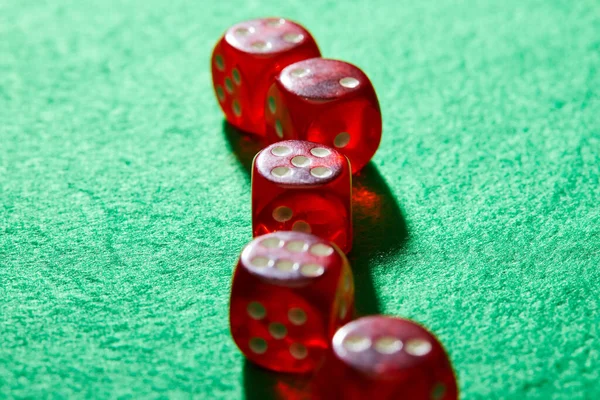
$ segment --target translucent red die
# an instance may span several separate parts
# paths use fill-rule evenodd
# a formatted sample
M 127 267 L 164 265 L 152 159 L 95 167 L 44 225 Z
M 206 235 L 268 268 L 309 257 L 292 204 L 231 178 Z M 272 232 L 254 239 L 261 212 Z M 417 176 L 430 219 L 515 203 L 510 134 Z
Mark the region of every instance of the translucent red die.
M 270 145 L 258 153 L 254 160 L 252 171 L 252 217 L 253 235 L 258 236 L 272 232 L 284 230 L 311 233 L 336 244 L 345 253 L 349 252 L 352 246 L 351 173 L 347 158 L 332 148 L 308 141 L 290 140 Z
M 331 354 L 318 373 L 314 383 L 315 399 L 342 399 L 347 400 L 370 399 L 386 400 L 397 399 L 426 400 L 455 400 L 458 396 L 456 380 L 449 358 L 437 338 L 425 328 L 410 320 L 385 316 L 368 316 L 351 322 L 339 329 L 333 337 Z M 332 386 L 332 382 L 344 383 Z
M 352 273 L 345 255 L 329 242 L 313 235 L 297 232 L 277 232 L 256 238 L 244 248 L 234 273 L 230 303 L 230 328 L 233 339 L 246 358 L 262 367 L 281 372 L 305 372 L 313 369 L 321 362 L 337 328 L 351 319 L 353 312 L 354 287 Z
M 267 93 L 265 111 L 266 133 L 267 140 L 272 143 L 285 139 L 300 139 L 319 143 L 335 148 L 348 157 L 351 163 L 353 172 L 357 172 L 368 163 L 375 153 L 380 143 L 382 131 L 382 122 L 379 104 L 374 88 L 367 76 L 357 67 L 348 63 L 330 59 L 314 58 L 291 64 L 281 71 Z
M 285 66 L 307 58 L 320 57 L 320 52 L 315 41 L 309 32 L 297 23 L 281 18 L 266 18 L 242 22 L 229 28 L 214 48 L 211 61 L 213 84 L 218 101 L 228 121 L 239 129 L 264 136 L 264 105 L 266 93 L 274 78 Z

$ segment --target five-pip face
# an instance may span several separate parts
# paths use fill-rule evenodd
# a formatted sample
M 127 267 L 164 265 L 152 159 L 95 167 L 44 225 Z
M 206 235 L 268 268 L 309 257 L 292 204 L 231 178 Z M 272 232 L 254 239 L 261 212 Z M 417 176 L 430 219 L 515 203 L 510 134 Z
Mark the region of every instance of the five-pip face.
M 346 254 L 352 247 L 351 178 L 350 167 L 346 158 L 333 148 L 306 141 L 291 140 L 276 143 L 262 150 L 255 158 L 252 174 L 252 216 L 254 236 L 281 230 L 289 230 L 310 233 L 336 243 Z

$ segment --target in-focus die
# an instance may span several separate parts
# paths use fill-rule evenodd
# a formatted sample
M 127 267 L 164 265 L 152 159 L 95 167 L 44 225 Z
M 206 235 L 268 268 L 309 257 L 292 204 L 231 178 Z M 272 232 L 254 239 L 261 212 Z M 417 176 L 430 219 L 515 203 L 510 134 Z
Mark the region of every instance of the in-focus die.
M 229 28 L 214 48 L 212 56 L 212 79 L 218 101 L 228 121 L 239 129 L 264 136 L 264 105 L 266 93 L 274 78 L 285 66 L 307 58 L 320 57 L 320 52 L 314 39 L 306 29 L 294 22 L 281 18 L 266 18 L 242 22 Z
M 319 58 L 313 58 L 287 66 L 276 78 L 267 95 L 265 110 L 266 133 L 267 139 L 271 143 L 287 139 L 299 139 L 320 143 L 337 149 L 350 160 L 353 172 L 357 172 L 366 165 L 375 153 L 380 143 L 382 131 L 382 122 L 379 104 L 374 88 L 367 76 L 356 66 L 341 61 Z
M 336 329 L 352 318 L 354 299 L 354 287 L 352 273 L 345 255 L 330 243 L 313 235 L 296 232 L 277 232 L 256 238 L 244 248 L 234 273 L 230 303 L 230 328 L 233 339 L 244 355 L 251 361 L 268 369 L 284 372 L 304 372 L 312 370 L 321 362 Z
M 455 375 L 448 357 L 442 346 L 433 334 L 421 326 L 409 320 L 384 316 L 369 316 L 352 321 L 338 330 L 332 341 L 332 350 L 326 362 L 319 371 L 314 382 L 314 390 L 318 399 L 342 399 L 347 400 L 370 399 L 453 400 L 458 398 Z M 333 381 L 341 384 L 332 385 Z
M 333 148 L 310 142 L 297 140 L 277 142 L 267 147 L 258 153 L 254 160 L 252 172 L 252 215 L 253 235 L 257 236 L 276 231 L 297 231 L 313 234 L 336 244 L 345 253 L 349 252 L 352 246 L 351 173 L 348 159 Z

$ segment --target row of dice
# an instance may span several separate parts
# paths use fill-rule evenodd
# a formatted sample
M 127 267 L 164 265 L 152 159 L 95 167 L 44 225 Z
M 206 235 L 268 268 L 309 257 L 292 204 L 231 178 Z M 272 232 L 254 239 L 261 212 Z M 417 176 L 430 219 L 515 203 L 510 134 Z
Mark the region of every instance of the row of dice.
M 241 130 L 258 136 L 270 143 L 288 139 L 305 140 L 336 148 L 350 160 L 353 172 L 357 172 L 368 163 L 378 148 L 381 139 L 382 123 L 378 100 L 374 89 L 368 78 L 358 67 L 342 61 L 321 58 L 319 48 L 310 33 L 297 23 L 280 18 L 250 20 L 232 26 L 215 46 L 212 57 L 212 74 L 215 93 L 228 122 Z
M 379 399 L 457 399 L 456 380 L 447 355 L 436 337 L 416 323 L 404 319 L 381 316 L 364 317 L 354 320 L 354 281 L 351 268 L 345 255 L 352 248 L 352 175 L 368 162 L 378 147 L 381 135 L 381 119 L 375 91 L 364 73 L 350 64 L 321 58 L 315 41 L 305 29 L 293 22 L 278 18 L 242 22 L 230 28 L 216 46 L 212 57 L 215 91 L 228 121 L 240 129 L 267 139 L 271 144 L 257 154 L 252 167 L 252 216 L 254 240 L 243 249 L 234 273 L 230 304 L 230 327 L 235 343 L 249 360 L 265 368 L 279 372 L 314 373 L 310 397 L 324 399 L 364 399 L 374 395 Z

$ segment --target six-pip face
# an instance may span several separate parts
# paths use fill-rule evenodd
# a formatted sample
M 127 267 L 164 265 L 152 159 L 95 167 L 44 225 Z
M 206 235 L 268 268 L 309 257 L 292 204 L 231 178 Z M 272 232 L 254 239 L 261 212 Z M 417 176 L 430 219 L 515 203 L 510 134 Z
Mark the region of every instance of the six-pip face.
M 248 359 L 268 369 L 287 372 L 304 372 L 314 369 L 322 360 L 336 329 L 352 317 L 354 293 L 352 273 L 345 256 L 334 244 L 310 234 L 283 231 L 257 237 L 244 248 L 234 273 L 230 303 L 230 327 L 232 336 L 237 345 Z

